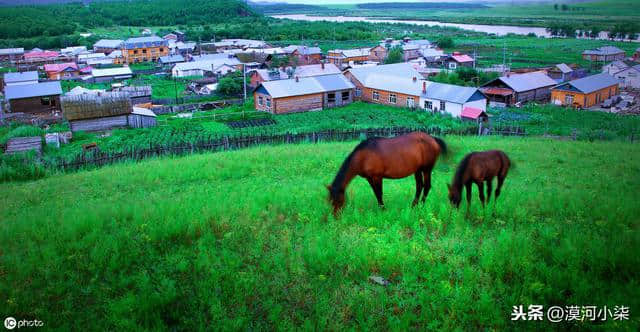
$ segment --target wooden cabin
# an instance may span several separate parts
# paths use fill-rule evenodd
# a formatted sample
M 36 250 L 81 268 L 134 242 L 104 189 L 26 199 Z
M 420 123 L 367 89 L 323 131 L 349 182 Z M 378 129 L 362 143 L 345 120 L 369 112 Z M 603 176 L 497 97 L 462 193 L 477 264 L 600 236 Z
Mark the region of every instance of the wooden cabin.
M 524 103 L 532 101 L 548 102 L 551 92 L 551 88 L 558 83 L 541 71 L 537 71 L 520 74 L 508 74 L 491 81 L 483 85 L 480 89 L 489 99 L 491 106 L 501 107 L 510 106 L 520 103 Z
M 80 76 L 80 71 L 77 64 L 73 62 L 67 63 L 45 64 L 44 69 L 49 80 L 62 80 L 75 79 Z
M 62 92 L 61 86 L 59 81 L 51 81 L 51 82 L 11 85 L 5 86 L 4 92 L 6 101 L 8 102 L 10 111 L 14 113 L 19 112 L 35 114 L 36 113 L 48 113 L 60 111 L 60 96 Z
M 133 107 L 128 94 L 120 92 L 112 92 L 101 94 L 85 94 L 70 96 L 65 96 L 61 99 L 62 105 L 63 115 L 69 122 L 72 131 L 101 131 L 124 127 L 141 128 L 151 127 L 156 125 L 155 114 L 149 110 L 142 110 L 137 107 Z
M 333 107 L 343 106 L 352 103 L 354 96 L 354 85 L 341 74 L 335 74 L 301 78 L 297 77 L 293 79 L 263 82 L 254 90 L 254 101 L 256 110 L 264 111 L 276 114 L 316 110 L 320 110 Z
M 598 105 L 606 99 L 619 94 L 619 80 L 607 73 L 602 73 L 563 83 L 553 88 L 551 93 L 551 99 L 553 103 L 557 105 L 568 106 L 576 108 L 587 108 Z

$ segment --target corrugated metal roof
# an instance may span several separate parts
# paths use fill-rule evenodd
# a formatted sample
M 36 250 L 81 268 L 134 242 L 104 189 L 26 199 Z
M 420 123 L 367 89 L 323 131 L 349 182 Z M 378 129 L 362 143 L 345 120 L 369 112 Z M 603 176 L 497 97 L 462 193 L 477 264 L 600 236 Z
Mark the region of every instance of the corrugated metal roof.
M 157 36 L 150 36 L 146 37 L 142 37 L 130 38 L 124 41 L 124 48 L 129 49 L 137 48 L 152 47 L 168 46 L 168 42 L 165 40 Z
M 44 67 L 45 72 L 60 72 L 65 70 L 68 68 L 75 69 L 73 70 L 78 70 L 78 67 L 76 63 L 70 62 L 69 63 L 51 64 L 45 64 Z
M 7 100 L 46 96 L 58 95 L 62 94 L 61 86 L 59 81 L 49 81 L 51 82 L 38 83 L 26 85 L 14 85 L 5 87 L 5 97 Z
M 477 119 L 485 112 L 480 109 L 472 107 L 464 107 L 464 108 L 461 113 L 461 117 L 463 117 L 473 119 Z
M 122 40 L 121 40 L 102 39 L 98 41 L 93 45 L 95 49 L 95 47 L 102 48 L 119 48 L 124 41 Z
M 589 55 L 612 55 L 622 53 L 624 53 L 624 51 L 616 47 L 612 46 L 605 46 L 591 50 L 585 50 L 582 54 Z
M 288 53 L 292 53 L 297 50 L 301 55 L 305 55 L 320 54 L 322 53 L 320 48 L 318 47 L 299 46 L 297 45 L 291 45 L 289 46 L 284 48 L 284 51 Z
M 382 65 L 377 66 L 353 68 L 349 71 L 356 79 L 366 87 L 379 90 L 395 92 L 416 96 L 422 94 L 422 84 L 418 79 L 415 83 L 412 78 L 422 78 L 421 74 L 408 63 L 400 63 L 396 64 Z
M 187 62 L 178 63 L 175 65 L 173 70 L 179 71 L 192 70 L 197 69 L 195 70 L 213 71 L 213 69 L 217 68 L 223 65 L 235 66 L 241 63 L 235 58 L 219 58 L 221 59 L 206 60 Z
M 100 77 L 117 76 L 121 76 L 132 75 L 133 74 L 130 68 L 128 67 L 116 67 L 116 68 L 94 69 L 93 68 L 92 75 L 94 77 Z
M 195 63 L 195 61 L 216 60 L 225 59 L 229 59 L 232 61 L 235 61 L 230 59 L 234 59 L 239 63 L 239 61 L 234 56 L 226 53 L 215 53 L 211 54 L 206 54 L 193 56 L 192 58 Z
M 323 75 L 332 74 L 340 74 L 341 70 L 338 67 L 331 63 L 329 63 L 324 65 L 324 69 L 322 68 L 322 64 L 307 65 L 301 66 L 296 67 L 294 74 L 294 76 L 303 77 L 307 77 Z
M 512 74 L 508 76 L 504 76 L 497 78 L 503 82 L 512 89 L 517 92 L 529 91 L 530 90 L 553 86 L 558 83 L 552 79 L 544 73 L 539 71 L 537 72 L 533 72 L 521 74 Z M 490 82 L 484 85 L 486 86 L 492 82 Z
M 456 62 L 460 63 L 469 62 L 473 62 L 474 60 L 473 58 L 468 55 L 464 54 L 459 54 L 461 55 L 453 55 L 450 57 L 456 61 Z
M 353 89 L 354 85 L 345 77 L 341 74 L 335 74 L 333 75 L 328 75 L 300 78 L 297 82 L 296 79 L 280 80 L 264 82 L 261 84 L 266 90 L 272 98 L 278 98 L 314 94 L 340 90 Z
M 58 57 L 60 53 L 53 51 L 30 51 L 32 52 L 25 53 L 24 56 L 26 59 L 33 58 L 47 58 Z
M 38 79 L 38 72 L 36 71 L 29 71 L 27 72 L 15 72 L 5 73 L 4 76 L 4 80 L 5 84 L 8 83 L 12 83 L 30 81 L 37 81 Z
M 4 49 L 0 49 L 0 55 L 13 55 L 24 54 L 24 48 L 6 48 Z
M 167 55 L 169 56 L 164 56 L 159 59 L 162 63 L 171 63 L 184 62 L 185 60 L 183 56 L 181 55 Z
M 573 71 L 573 69 L 566 64 L 565 63 L 561 63 L 561 64 L 556 65 L 556 69 L 557 68 L 563 73 L 569 73 Z
M 619 80 L 606 73 L 598 74 L 571 81 L 558 85 L 557 88 L 561 88 L 563 86 L 570 85 L 580 91 L 584 93 L 590 93 L 595 91 L 613 86 L 619 84 Z
M 422 96 L 427 98 L 440 100 L 447 101 L 460 104 L 463 104 L 469 100 L 479 89 L 471 87 L 466 87 L 454 85 L 435 82 L 428 82 L 426 94 L 422 94 Z
M 131 114 L 141 115 L 143 116 L 156 117 L 156 115 L 152 110 L 145 108 L 133 106 Z

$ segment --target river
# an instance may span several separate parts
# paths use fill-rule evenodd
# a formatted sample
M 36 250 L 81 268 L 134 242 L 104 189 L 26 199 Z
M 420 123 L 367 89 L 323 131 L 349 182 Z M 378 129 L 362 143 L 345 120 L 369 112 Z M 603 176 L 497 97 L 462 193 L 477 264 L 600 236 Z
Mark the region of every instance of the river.
M 374 18 L 358 16 L 312 16 L 304 14 L 288 14 L 286 15 L 273 15 L 274 18 L 308 21 L 348 22 L 388 23 L 398 23 L 428 26 L 433 26 L 452 27 L 502 36 L 506 35 L 510 33 L 521 35 L 526 35 L 532 33 L 539 37 L 552 37 L 545 28 L 537 27 L 512 26 L 502 25 L 463 24 L 457 23 L 449 23 L 436 21 L 416 20 L 403 20 L 378 18 Z M 601 32 L 598 39 L 607 39 L 607 32 Z

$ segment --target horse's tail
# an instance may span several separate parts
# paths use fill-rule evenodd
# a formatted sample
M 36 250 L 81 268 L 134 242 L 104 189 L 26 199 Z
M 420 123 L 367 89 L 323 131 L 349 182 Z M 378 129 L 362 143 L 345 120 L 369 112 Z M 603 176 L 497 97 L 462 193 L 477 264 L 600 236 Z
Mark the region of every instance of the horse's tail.
M 443 155 L 447 155 L 448 152 L 446 143 L 440 138 L 433 136 L 432 136 L 433 138 L 439 146 Z

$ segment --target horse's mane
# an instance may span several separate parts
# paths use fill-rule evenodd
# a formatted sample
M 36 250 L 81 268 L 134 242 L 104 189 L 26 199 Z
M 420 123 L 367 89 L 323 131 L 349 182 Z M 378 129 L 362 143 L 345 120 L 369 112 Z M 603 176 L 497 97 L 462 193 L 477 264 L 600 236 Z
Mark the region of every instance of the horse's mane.
M 461 189 L 463 184 L 462 182 L 464 174 L 469 165 L 470 158 L 476 153 L 474 152 L 468 154 L 463 158 L 455 172 L 453 184 L 454 188 Z
M 341 188 L 341 185 L 344 181 L 352 159 L 355 153 L 366 148 L 372 148 L 376 146 L 376 143 L 379 137 L 371 137 L 359 143 L 344 161 L 341 166 L 339 170 L 330 187 L 330 193 L 332 199 L 336 198 Z

